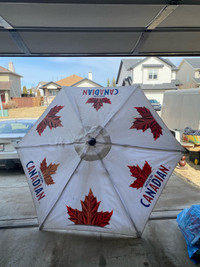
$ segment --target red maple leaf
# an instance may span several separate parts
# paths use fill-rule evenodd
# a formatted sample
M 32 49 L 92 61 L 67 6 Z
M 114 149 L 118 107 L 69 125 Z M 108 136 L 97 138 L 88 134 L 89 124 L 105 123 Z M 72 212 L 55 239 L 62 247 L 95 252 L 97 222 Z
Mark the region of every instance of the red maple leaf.
M 105 212 L 101 211 L 102 212 L 97 212 L 98 209 L 101 202 L 102 201 L 97 202 L 96 196 L 95 198 L 92 191 L 90 188 L 88 196 L 85 196 L 85 200 L 81 201 L 82 211 L 77 210 L 72 208 L 68 206 L 66 206 L 70 217 L 69 219 L 76 224 L 81 225 L 91 225 L 103 227 L 109 224 L 110 219 L 113 213 L 113 211 L 109 212 Z
M 143 132 L 150 128 L 152 133 L 155 140 L 160 137 L 161 134 L 162 136 L 162 129 L 161 127 L 154 118 L 149 110 L 145 107 L 135 107 L 142 117 L 140 118 L 134 118 L 135 120 L 133 123 L 133 124 L 130 129 L 133 129 L 142 130 Z
M 147 161 L 145 161 L 145 163 L 143 167 L 143 169 L 141 169 L 138 165 L 136 166 L 128 166 L 129 170 L 130 168 L 131 176 L 132 176 L 136 178 L 138 178 L 129 186 L 137 189 L 144 187 L 143 186 L 144 184 L 150 174 L 152 170 L 151 166 L 149 165 Z
M 38 125 L 36 129 L 39 135 L 41 136 L 42 133 L 45 129 L 48 126 L 50 129 L 58 127 L 62 127 L 61 121 L 60 118 L 62 116 L 57 116 L 56 113 L 57 113 L 65 106 L 57 106 L 57 105 L 52 108 L 51 109 L 45 117 Z
M 52 179 L 52 175 L 56 173 L 57 169 L 60 164 L 53 164 L 51 163 L 47 166 L 46 158 L 44 158 L 44 159 L 40 164 L 40 169 L 43 175 L 45 182 L 47 185 L 54 184 L 55 184 L 54 180 Z
M 111 104 L 111 103 L 110 99 L 109 99 L 105 97 L 103 98 L 89 98 L 86 103 L 86 104 L 89 103 L 93 103 L 93 105 L 92 105 L 96 110 L 97 112 L 102 106 L 103 108 L 103 103 Z

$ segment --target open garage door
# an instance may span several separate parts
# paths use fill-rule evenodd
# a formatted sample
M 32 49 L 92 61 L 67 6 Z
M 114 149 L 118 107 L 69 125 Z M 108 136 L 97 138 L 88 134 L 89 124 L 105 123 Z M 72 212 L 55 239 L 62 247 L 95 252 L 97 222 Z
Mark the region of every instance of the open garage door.
M 200 0 L 175 0 L 171 1 L 163 0 L 109 0 L 105 1 L 93 0 L 61 0 L 57 1 L 45 0 L 16 1 L 1 1 L 0 6 L 0 56 L 112 56 L 148 56 L 155 55 L 171 56 L 175 55 L 194 56 L 200 55 Z

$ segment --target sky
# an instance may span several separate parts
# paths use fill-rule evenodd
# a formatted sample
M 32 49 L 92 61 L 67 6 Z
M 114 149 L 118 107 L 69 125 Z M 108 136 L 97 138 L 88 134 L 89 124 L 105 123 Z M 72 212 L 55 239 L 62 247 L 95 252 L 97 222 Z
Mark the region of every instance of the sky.
M 92 72 L 93 76 L 93 81 L 103 86 L 107 86 L 107 80 L 112 81 L 113 77 L 117 80 L 117 76 L 120 64 L 122 57 L 34 57 L 0 57 L 0 66 L 8 69 L 8 63 L 13 62 L 14 64 L 15 72 L 20 75 L 23 76 L 21 80 L 21 88 L 25 86 L 29 89 L 36 86 L 41 81 L 49 82 L 54 81 L 55 82 L 59 80 L 67 77 L 71 75 L 75 74 L 84 78 L 88 78 L 88 72 Z M 174 65 L 178 67 L 183 57 L 167 57 Z M 130 58 L 137 58 L 135 57 L 127 57 Z

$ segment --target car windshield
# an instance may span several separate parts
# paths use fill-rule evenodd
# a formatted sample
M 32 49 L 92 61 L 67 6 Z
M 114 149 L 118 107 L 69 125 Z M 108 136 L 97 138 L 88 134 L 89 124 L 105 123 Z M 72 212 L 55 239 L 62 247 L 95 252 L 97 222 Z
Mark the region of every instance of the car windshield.
M 158 103 L 157 100 L 150 100 L 151 103 Z
M 29 129 L 33 126 L 33 123 L 31 122 L 0 122 L 0 134 L 4 134 L 21 133 L 27 133 Z

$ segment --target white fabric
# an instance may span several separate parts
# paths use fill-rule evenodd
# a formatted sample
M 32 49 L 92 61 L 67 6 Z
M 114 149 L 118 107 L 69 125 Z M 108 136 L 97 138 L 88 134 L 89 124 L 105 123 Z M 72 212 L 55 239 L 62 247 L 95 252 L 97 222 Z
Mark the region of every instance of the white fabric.
M 132 236 L 141 235 L 149 216 L 174 168 L 182 156 L 183 149 L 164 124 L 138 86 L 131 87 L 99 88 L 86 88 L 64 87 L 59 94 L 29 132 L 18 145 L 18 152 L 23 165 L 34 201 L 41 229 L 55 229 L 96 232 Z M 99 204 L 98 212 L 112 212 L 109 222 L 106 226 L 80 225 L 72 222 L 66 206 L 82 211 L 81 201 L 84 201 L 91 189 L 93 194 Z M 131 128 L 137 118 L 141 118 L 141 114 L 137 111 L 136 107 L 146 107 L 162 129 L 162 134 L 155 140 L 150 128 L 144 131 Z M 130 186 L 137 178 L 132 175 L 129 166 L 138 166 L 144 172 L 145 161 L 151 168 L 151 172 L 142 187 L 136 188 Z M 60 117 L 61 125 L 52 129 L 47 125 L 39 135 L 37 127 L 55 106 L 63 106 L 55 115 Z M 41 169 L 41 164 L 45 158 L 47 165 L 54 164 L 58 165 L 52 174 L 53 184 L 46 184 Z M 93 107 L 93 101 L 103 98 L 102 105 Z M 93 147 L 87 143 L 93 137 L 97 143 Z M 43 192 L 41 198 L 37 196 Z M 89 98 L 94 98 L 90 103 Z
M 28 182 L 32 195 L 35 205 L 40 225 L 43 222 L 47 214 L 61 194 L 63 189 L 66 185 L 71 177 L 74 171 L 80 162 L 80 159 L 78 155 L 75 151 L 73 145 L 58 145 L 54 146 L 50 146 L 23 148 L 19 148 L 18 152 L 23 165 L 24 169 Z M 59 172 L 55 173 L 52 177 L 55 183 L 51 185 L 46 185 L 40 169 L 40 163 L 46 158 L 47 166 L 51 163 L 56 164 L 61 164 L 58 166 Z M 37 181 L 39 178 L 41 186 L 38 189 L 44 189 L 36 195 L 37 192 Z M 39 199 L 38 195 L 42 192 L 45 197 Z M 36 182 L 36 186 L 34 186 L 33 182 Z M 32 170 L 28 169 L 34 167 Z M 30 172 L 33 171 L 33 173 Z
M 97 201 L 101 201 L 99 208 L 99 211 L 104 211 L 113 212 L 112 218 L 109 225 L 103 228 L 99 227 L 92 227 L 95 231 L 117 233 L 128 235 L 135 233 L 134 227 L 127 212 L 124 208 L 117 194 L 114 189 L 112 184 L 106 172 L 102 166 L 101 161 L 96 161 L 88 162 L 83 160 L 80 165 L 76 173 L 74 174 L 73 179 L 70 180 L 69 184 L 55 208 L 47 220 L 45 227 L 48 228 L 67 229 L 79 229 L 80 225 L 74 225 L 74 223 L 67 219 L 68 217 L 66 205 L 81 210 L 81 204 L 80 200 L 84 201 L 86 194 L 87 196 L 91 187 L 94 195 L 97 199 Z M 97 228 L 96 230 L 93 228 Z

